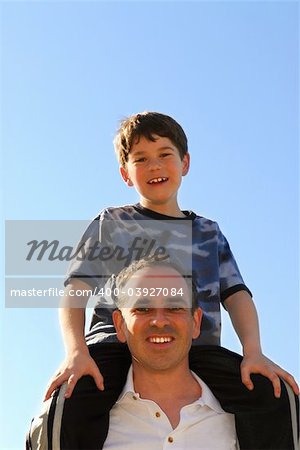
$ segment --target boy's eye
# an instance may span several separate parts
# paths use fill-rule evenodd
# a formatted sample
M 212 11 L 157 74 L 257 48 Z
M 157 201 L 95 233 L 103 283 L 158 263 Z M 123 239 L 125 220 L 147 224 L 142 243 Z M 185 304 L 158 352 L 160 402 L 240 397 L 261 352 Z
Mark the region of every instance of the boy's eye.
M 144 157 L 140 157 L 142 158 L 138 158 L 133 161 L 136 163 L 138 163 L 145 162 L 146 158 Z

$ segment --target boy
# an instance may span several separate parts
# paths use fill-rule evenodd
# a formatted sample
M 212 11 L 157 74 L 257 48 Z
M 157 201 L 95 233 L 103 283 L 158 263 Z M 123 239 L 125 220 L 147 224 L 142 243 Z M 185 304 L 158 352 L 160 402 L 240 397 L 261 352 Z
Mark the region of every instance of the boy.
M 109 208 L 101 212 L 98 218 L 91 223 L 79 245 L 87 251 L 105 244 L 110 248 L 118 242 L 118 248 L 130 248 L 131 225 L 134 223 L 136 235 L 145 242 L 149 236 L 149 230 L 141 224 L 148 221 L 159 224 L 152 232 L 156 235 L 165 236 L 169 227 L 167 253 L 173 250 L 170 240 L 186 225 L 191 230 L 191 245 L 185 245 L 191 253 L 190 258 L 185 255 L 188 273 L 193 275 L 197 285 L 199 305 L 203 311 L 204 323 L 203 332 L 197 343 L 219 345 L 220 331 L 220 301 L 224 305 L 230 315 L 234 327 L 242 344 L 244 357 L 241 366 L 242 383 L 250 390 L 254 388 L 250 373 L 261 374 L 270 379 L 273 385 L 275 397 L 279 398 L 281 391 L 280 377 L 288 382 L 296 394 L 300 393 L 293 377 L 263 355 L 260 344 L 257 314 L 250 292 L 244 283 L 227 242 L 216 223 L 190 212 L 181 211 L 178 204 L 177 195 L 183 176 L 188 173 L 190 161 L 185 133 L 179 124 L 170 117 L 159 113 L 147 112 L 141 114 L 137 114 L 123 121 L 114 142 L 120 165 L 121 176 L 127 185 L 135 188 L 140 196 L 139 204 L 116 208 Z M 83 291 L 92 287 L 102 289 L 108 277 L 130 263 L 121 252 L 113 261 L 103 258 L 92 258 L 78 259 L 72 262 L 66 281 L 66 294 L 64 306 L 60 311 L 60 319 L 67 356 L 48 388 L 44 400 L 49 399 L 54 390 L 66 382 L 64 398 L 69 399 L 79 379 L 85 375 L 91 376 L 99 390 L 103 390 L 111 375 L 109 369 L 107 378 L 101 376 L 101 356 L 97 361 L 90 355 L 91 349 L 97 347 L 97 355 L 101 355 L 101 347 L 106 343 L 108 361 L 110 356 L 109 342 L 116 343 L 117 341 L 111 318 L 111 308 L 104 308 L 103 303 L 110 303 L 102 298 L 100 306 L 95 310 L 90 331 L 85 340 L 84 333 L 86 296 L 83 303 L 75 309 L 76 299 L 72 296 L 67 296 L 71 289 Z M 172 236 L 172 229 L 178 225 L 180 230 Z M 122 223 L 130 224 L 123 229 Z
M 192 214 L 188 215 L 180 210 L 177 200 L 177 195 L 182 176 L 186 175 L 189 169 L 190 159 L 187 147 L 187 140 L 183 130 L 173 119 L 165 115 L 157 113 L 141 113 L 133 116 L 123 122 L 115 140 L 115 148 L 119 158 L 121 176 L 128 186 L 134 186 L 140 195 L 140 203 L 136 210 L 147 215 L 163 220 L 169 217 L 178 218 L 189 218 L 193 220 Z M 236 287 L 230 295 L 224 299 L 224 305 L 229 313 L 234 327 L 241 341 L 244 357 L 241 369 L 242 381 L 250 389 L 254 389 L 250 377 L 250 373 L 260 373 L 268 377 L 273 383 L 275 396 L 280 397 L 280 387 L 279 376 L 284 379 L 293 387 L 294 391 L 298 393 L 293 377 L 266 358 L 261 351 L 258 323 L 256 310 L 248 289 L 241 283 L 236 283 Z M 71 395 L 77 380 L 83 375 L 90 375 L 94 377 L 97 386 L 103 389 L 103 380 L 94 363 L 90 358 L 83 332 L 84 328 L 84 309 L 62 308 L 60 312 L 61 316 L 61 325 L 68 356 L 67 360 L 60 370 L 60 375 L 54 379 L 47 392 L 45 398 L 49 398 L 54 389 L 68 380 L 67 397 Z M 92 280 L 92 276 L 88 278 L 78 275 L 75 279 L 77 266 L 72 276 L 72 267 L 67 282 L 67 290 L 71 287 L 84 290 L 90 287 L 88 280 Z M 74 301 L 74 297 L 69 299 L 71 306 Z M 95 316 L 92 323 L 97 323 Z

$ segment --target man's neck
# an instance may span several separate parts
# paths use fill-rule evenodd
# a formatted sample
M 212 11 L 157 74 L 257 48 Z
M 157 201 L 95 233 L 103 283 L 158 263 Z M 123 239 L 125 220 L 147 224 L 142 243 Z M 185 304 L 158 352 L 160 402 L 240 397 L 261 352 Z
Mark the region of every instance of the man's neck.
M 135 392 L 139 393 L 141 398 L 154 401 L 166 414 L 173 428 L 176 428 L 180 420 L 180 410 L 185 406 L 194 402 L 201 397 L 202 393 L 201 387 L 188 368 L 184 369 L 161 372 L 149 372 L 133 364 L 133 376 Z

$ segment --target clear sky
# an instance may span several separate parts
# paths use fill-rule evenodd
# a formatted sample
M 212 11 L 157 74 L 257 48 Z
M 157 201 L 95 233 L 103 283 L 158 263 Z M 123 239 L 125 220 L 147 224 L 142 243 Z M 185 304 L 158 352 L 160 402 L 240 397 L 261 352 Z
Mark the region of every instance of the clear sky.
M 155 110 L 174 116 L 183 126 L 188 136 L 192 169 L 183 182 L 179 198 L 181 207 L 216 220 L 229 241 L 246 283 L 253 292 L 260 318 L 262 342 L 265 353 L 299 378 L 299 297 L 298 134 L 299 119 L 298 102 L 299 49 L 298 44 L 299 4 L 293 1 L 175 2 L 71 2 L 17 2 L 1 2 L 1 118 L 4 195 L 4 219 L 92 219 L 103 207 L 138 202 L 135 190 L 127 188 L 119 176 L 112 145 L 113 136 L 120 119 L 127 115 L 144 110 Z M 4 308 L 4 286 L 1 316 L 1 449 L 21 449 L 32 416 L 38 411 L 47 382 L 64 356 L 56 309 Z M 240 346 L 225 313 L 222 345 L 239 352 Z

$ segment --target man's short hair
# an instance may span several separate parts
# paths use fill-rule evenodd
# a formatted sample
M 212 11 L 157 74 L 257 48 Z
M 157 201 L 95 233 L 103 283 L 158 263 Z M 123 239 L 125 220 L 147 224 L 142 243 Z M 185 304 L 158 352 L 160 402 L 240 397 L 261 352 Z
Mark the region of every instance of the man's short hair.
M 198 308 L 197 293 L 197 289 L 192 276 L 184 275 L 184 270 L 172 262 L 167 260 L 159 261 L 154 258 L 142 259 L 132 262 L 129 266 L 124 268 L 115 278 L 114 283 L 114 291 L 120 294 L 114 298 L 116 307 L 119 309 L 126 306 L 128 299 L 126 295 L 121 293 L 126 291 L 124 288 L 128 281 L 140 270 L 145 268 L 158 267 L 162 268 L 164 267 L 171 268 L 177 271 L 179 274 L 185 281 L 187 285 L 189 293 L 191 297 L 191 312 L 193 313 Z
M 169 138 L 179 151 L 181 161 L 188 150 L 188 143 L 186 135 L 182 127 L 170 116 L 156 112 L 148 112 L 144 112 L 133 115 L 121 121 L 120 126 L 114 140 L 114 145 L 118 160 L 121 166 L 125 167 L 128 160 L 128 155 L 134 143 L 139 141 L 142 136 L 151 141 L 155 142 L 154 134 L 156 135 Z

